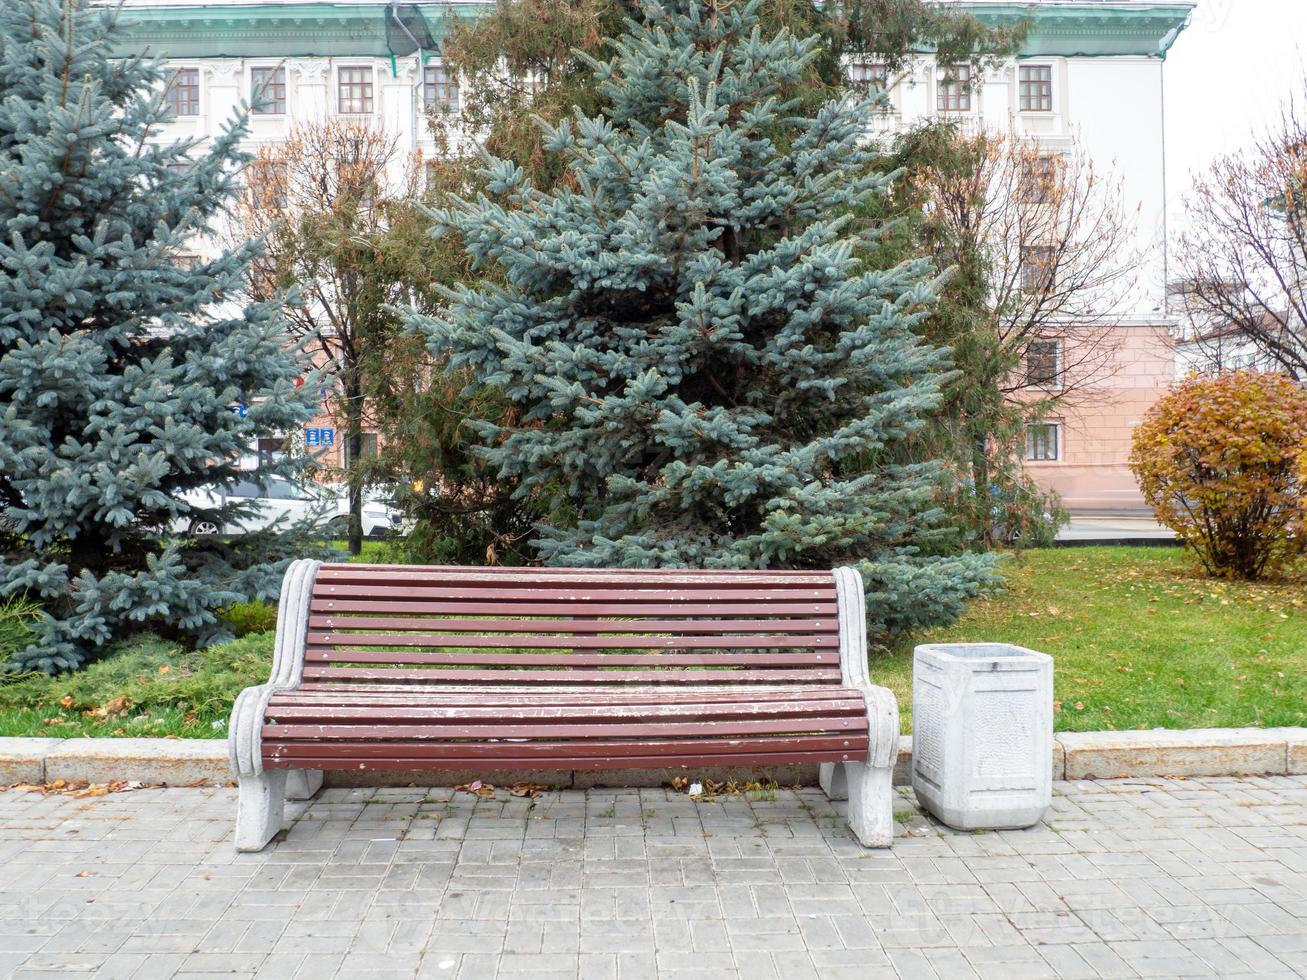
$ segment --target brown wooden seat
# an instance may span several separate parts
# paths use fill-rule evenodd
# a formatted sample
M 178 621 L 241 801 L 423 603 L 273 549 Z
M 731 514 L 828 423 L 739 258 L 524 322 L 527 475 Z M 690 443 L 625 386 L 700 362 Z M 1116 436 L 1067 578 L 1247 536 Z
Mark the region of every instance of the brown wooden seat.
M 322 770 L 713 769 L 742 765 L 827 764 L 826 781 L 834 786 L 833 764 L 886 769 L 884 742 L 898 735 L 893 697 L 867 680 L 861 584 L 856 572 L 528 569 L 392 566 L 304 562 L 288 571 L 279 619 L 278 656 L 270 684 L 245 691 L 232 716 L 233 764 L 279 812 L 275 782 L 289 771 L 308 771 L 301 793 L 317 788 Z M 277 829 L 265 820 L 237 846 L 262 847 Z

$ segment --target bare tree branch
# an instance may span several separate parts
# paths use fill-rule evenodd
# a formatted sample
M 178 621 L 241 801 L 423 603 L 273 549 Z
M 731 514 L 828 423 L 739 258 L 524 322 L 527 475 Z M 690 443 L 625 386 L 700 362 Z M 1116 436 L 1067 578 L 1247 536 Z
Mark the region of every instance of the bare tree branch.
M 368 373 L 384 363 L 383 351 L 396 327 L 389 306 L 405 301 L 407 285 L 385 274 L 375 259 L 396 214 L 413 206 L 421 164 L 400 154 L 396 137 L 363 122 L 329 118 L 297 126 L 281 144 L 264 148 L 248 168 L 246 182 L 236 206 L 236 236 L 260 239 L 265 247 L 251 274 L 249 290 L 257 299 L 285 295 L 284 318 L 290 335 L 333 372 L 336 383 L 329 396 L 334 416 L 343 420 L 347 462 L 344 474 L 350 489 L 350 545 L 356 554 L 361 542 L 363 432 L 373 422 L 366 393 Z
M 1119 345 L 1116 328 L 1136 283 L 1141 256 L 1132 246 L 1134 213 L 1126 208 L 1119 179 L 1105 173 L 1076 146 L 1058 154 L 1008 133 L 958 134 L 968 166 L 930 167 L 923 173 L 929 204 L 945 228 L 940 265 L 980 263 L 989 276 L 990 292 L 984 316 L 998 346 L 997 358 L 1018 366 L 998 382 L 1006 395 L 1028 407 L 1031 417 L 1044 416 L 1061 402 L 1086 399 L 1115 372 Z M 1040 384 L 1031 386 L 1028 371 L 1020 369 L 1032 342 L 1056 341 L 1061 349 L 1055 365 L 1041 364 Z
M 1288 101 L 1277 124 L 1252 146 L 1218 160 L 1186 201 L 1193 227 L 1180 239 L 1186 306 L 1190 321 L 1187 339 L 1205 351 L 1216 368 L 1223 368 L 1230 348 L 1251 346 L 1269 365 L 1307 382 L 1307 122 L 1296 99 Z

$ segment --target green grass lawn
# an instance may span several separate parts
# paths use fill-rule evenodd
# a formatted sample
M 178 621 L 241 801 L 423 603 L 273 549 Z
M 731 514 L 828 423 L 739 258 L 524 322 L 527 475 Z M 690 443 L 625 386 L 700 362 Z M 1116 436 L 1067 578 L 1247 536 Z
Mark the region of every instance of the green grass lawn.
M 204 651 L 188 652 L 176 643 L 147 635 L 122 641 L 105 657 L 82 670 L 52 678 L 34 675 L 0 681 L 0 736 L 171 736 L 209 738 L 225 736 L 227 719 L 235 696 L 246 686 L 267 681 L 275 633 L 258 632 Z
M 925 639 L 942 642 L 993 641 L 1016 643 L 1054 656 L 1056 728 L 1065 732 L 1113 729 L 1307 725 L 1307 581 L 1248 584 L 1216 581 L 1203 577 L 1193 560 L 1177 548 L 1100 548 L 1035 550 L 1007 561 L 1005 592 L 974 604 L 966 618 L 955 626 L 931 632 Z M 911 643 L 871 663 L 872 680 L 893 689 L 899 698 L 906 732 L 910 730 L 912 671 Z
M 1035 551 L 1006 561 L 1007 590 L 977 604 L 960 624 L 928 634 L 927 640 L 1012 642 L 1047 652 L 1055 657 L 1058 730 L 1307 725 L 1307 581 L 1247 585 L 1206 580 L 1177 548 L 1091 548 Z M 76 674 L 52 678 L 33 676 L 0 680 L 0 735 L 223 736 L 231 702 L 242 687 L 267 680 L 274 634 L 262 630 L 202 652 L 186 652 L 177 644 L 150 636 L 124 641 L 107 657 Z M 873 680 L 894 689 L 900 700 L 905 732 L 910 730 L 911 642 L 871 662 Z M 251 630 L 266 625 L 257 609 L 241 617 Z M 385 560 L 381 547 L 366 548 L 362 560 Z

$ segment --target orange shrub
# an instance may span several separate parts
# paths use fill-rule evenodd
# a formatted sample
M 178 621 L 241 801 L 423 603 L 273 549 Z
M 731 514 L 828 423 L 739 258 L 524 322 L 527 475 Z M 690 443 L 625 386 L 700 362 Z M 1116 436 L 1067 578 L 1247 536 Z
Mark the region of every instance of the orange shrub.
M 1303 552 L 1307 531 L 1307 396 L 1301 385 L 1283 374 L 1242 371 L 1223 374 L 1191 376 L 1157 403 L 1134 433 L 1130 465 L 1159 522 L 1173 529 L 1184 543 L 1195 549 L 1209 574 L 1252 580 L 1273 571 Z

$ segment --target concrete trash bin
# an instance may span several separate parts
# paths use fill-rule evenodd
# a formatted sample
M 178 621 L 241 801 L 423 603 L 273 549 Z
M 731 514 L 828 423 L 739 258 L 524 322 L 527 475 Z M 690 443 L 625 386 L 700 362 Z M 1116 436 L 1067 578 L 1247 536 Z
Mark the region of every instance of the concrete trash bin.
M 961 830 L 1025 828 L 1039 822 L 1051 803 L 1052 777 L 1053 667 L 1050 656 L 1021 647 L 998 643 L 923 644 L 915 647 L 912 722 L 912 784 L 919 801 L 945 825 Z

